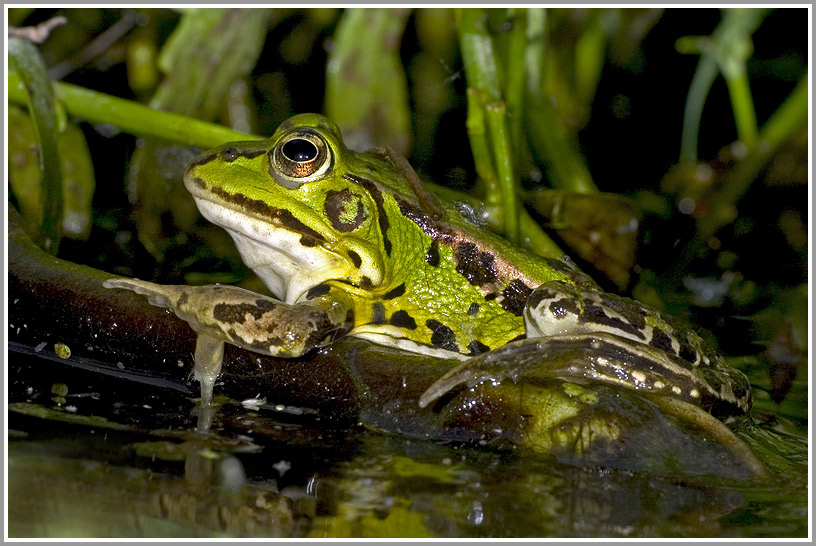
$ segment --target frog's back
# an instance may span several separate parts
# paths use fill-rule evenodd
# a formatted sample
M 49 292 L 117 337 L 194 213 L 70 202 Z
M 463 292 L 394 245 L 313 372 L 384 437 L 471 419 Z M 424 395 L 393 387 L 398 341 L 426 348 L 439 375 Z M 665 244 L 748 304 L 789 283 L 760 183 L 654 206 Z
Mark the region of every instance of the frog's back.
M 528 298 L 536 287 L 547 281 L 568 278 L 566 272 L 549 266 L 547 262 L 520 249 L 464 217 L 456 207 L 441 200 L 437 201 L 442 213 L 440 218 L 426 210 L 407 185 L 396 176 L 375 180 L 357 174 L 366 170 L 359 168 L 345 178 L 367 192 L 378 206 L 385 270 L 384 281 L 380 286 L 355 294 L 364 307 L 358 310 L 360 321 L 352 333 L 380 341 L 386 336 L 396 340 L 428 346 L 429 352 L 448 351 L 463 355 L 475 355 L 501 346 L 524 335 L 523 311 Z

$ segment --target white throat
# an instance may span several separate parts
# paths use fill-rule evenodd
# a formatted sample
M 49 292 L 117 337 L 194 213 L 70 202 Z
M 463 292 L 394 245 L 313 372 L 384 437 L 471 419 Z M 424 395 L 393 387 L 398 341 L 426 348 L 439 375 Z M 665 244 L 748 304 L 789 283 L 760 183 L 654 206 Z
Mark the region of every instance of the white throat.
M 301 235 L 271 225 L 260 221 L 249 221 L 246 215 L 210 201 L 196 198 L 196 203 L 203 216 L 211 222 L 224 228 L 233 239 L 246 265 L 253 270 L 275 296 L 288 303 L 293 303 L 310 288 L 332 277 L 332 272 L 336 270 L 341 261 L 328 252 L 320 252 L 313 248 L 305 249 L 301 242 Z

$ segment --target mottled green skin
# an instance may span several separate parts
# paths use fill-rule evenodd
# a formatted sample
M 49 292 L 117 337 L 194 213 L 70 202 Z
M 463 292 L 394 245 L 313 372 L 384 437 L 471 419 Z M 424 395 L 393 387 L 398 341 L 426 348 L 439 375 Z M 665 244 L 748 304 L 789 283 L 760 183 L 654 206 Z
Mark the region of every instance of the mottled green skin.
M 250 231 L 253 224 L 267 224 L 302 235 L 303 251 L 331 267 L 302 274 L 306 279 L 290 278 L 281 283 L 257 263 L 259 259 L 237 241 L 245 259 L 279 298 L 292 302 L 307 298 L 309 288 L 323 284 L 351 296 L 355 319 L 352 335 L 379 334 L 398 340 L 408 340 L 418 347 L 468 355 L 499 347 L 524 334 L 522 314 L 526 298 L 536 286 L 551 280 L 569 280 L 569 275 L 463 218 L 453 205 L 437 201 L 444 214 L 437 220 L 423 210 L 416 194 L 401 172 L 385 158 L 346 149 L 335 124 L 318 115 L 298 115 L 285 122 L 269 140 L 228 144 L 206 153 L 190 165 L 184 181 L 199 203 L 208 201 L 245 215 L 233 226 L 221 219 L 212 219 L 232 233 Z M 325 139 L 333 159 L 332 169 L 321 178 L 292 189 L 279 184 L 270 169 L 269 154 L 289 134 L 306 127 Z M 341 210 L 333 222 L 328 211 Z M 267 256 L 278 259 L 271 247 Z

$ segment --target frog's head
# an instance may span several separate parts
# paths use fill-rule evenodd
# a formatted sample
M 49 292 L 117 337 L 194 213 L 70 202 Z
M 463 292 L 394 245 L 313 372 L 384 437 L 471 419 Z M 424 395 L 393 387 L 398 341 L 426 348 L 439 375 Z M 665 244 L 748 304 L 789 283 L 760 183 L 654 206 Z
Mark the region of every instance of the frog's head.
M 256 272 L 276 296 L 290 302 L 297 300 L 308 289 L 327 280 L 340 279 L 363 287 L 380 285 L 385 274 L 385 245 L 391 244 L 384 240 L 382 196 L 363 187 L 359 181 L 393 176 L 391 166 L 376 158 L 348 150 L 343 143 L 338 127 L 326 118 L 313 114 L 301 114 L 284 121 L 270 139 L 226 144 L 202 154 L 185 170 L 184 181 L 202 214 L 210 221 L 225 228 L 233 238 L 246 264 Z

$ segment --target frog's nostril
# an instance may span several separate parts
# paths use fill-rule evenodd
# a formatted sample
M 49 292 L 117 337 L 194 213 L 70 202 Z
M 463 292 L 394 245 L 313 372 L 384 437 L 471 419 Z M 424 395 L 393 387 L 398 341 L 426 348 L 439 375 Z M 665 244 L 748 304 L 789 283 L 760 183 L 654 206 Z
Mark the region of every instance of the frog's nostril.
M 235 161 L 239 157 L 239 153 L 236 149 L 231 147 L 226 147 L 221 152 L 221 156 L 224 161 L 229 162 Z

